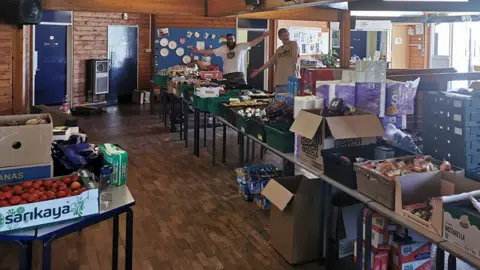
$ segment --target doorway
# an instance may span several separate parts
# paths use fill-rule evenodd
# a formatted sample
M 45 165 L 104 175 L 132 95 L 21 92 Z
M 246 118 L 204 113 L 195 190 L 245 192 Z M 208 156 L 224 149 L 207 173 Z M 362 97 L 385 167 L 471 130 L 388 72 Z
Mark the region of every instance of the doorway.
M 34 88 L 33 105 L 58 105 L 62 104 L 67 93 L 67 25 L 45 24 L 35 25 L 34 52 L 35 50 L 34 82 Z
M 264 76 L 257 76 L 254 78 L 250 78 L 250 74 L 252 74 L 253 70 L 260 68 L 264 65 L 265 53 L 265 40 L 262 40 L 260 43 L 250 49 L 248 53 L 247 68 L 247 80 L 249 85 L 254 87 L 257 89 L 264 89 Z M 259 37 L 265 32 L 261 31 L 257 31 L 249 30 L 247 33 L 247 37 L 248 43 Z
M 109 92 L 107 95 L 107 105 L 115 105 L 119 103 L 131 103 L 132 99 L 133 90 L 137 89 L 138 85 L 138 26 L 108 26 L 108 58 L 110 67 L 109 72 Z

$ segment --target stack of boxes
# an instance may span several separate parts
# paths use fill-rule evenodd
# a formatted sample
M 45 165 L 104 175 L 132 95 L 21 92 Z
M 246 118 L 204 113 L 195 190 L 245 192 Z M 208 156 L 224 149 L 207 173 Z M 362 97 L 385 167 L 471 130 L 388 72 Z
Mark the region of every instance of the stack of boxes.
M 353 107 L 376 114 L 381 118 L 382 125 L 386 128 L 389 123 L 393 124 L 398 128 L 402 129 L 406 128 L 406 115 L 414 113 L 414 101 L 419 82 L 419 79 L 412 82 L 399 82 L 386 79 L 386 61 L 357 61 L 355 71 L 351 70 L 343 70 L 341 80 L 320 81 L 316 81 L 316 86 L 315 95 L 323 98 L 327 107 L 333 98 L 341 98 L 351 107 Z
M 429 92 L 424 95 L 424 108 L 430 108 L 424 112 L 423 130 L 424 152 L 430 154 L 435 158 L 441 160 L 446 159 L 452 164 L 466 169 L 466 171 L 473 171 L 480 167 L 480 97 L 470 96 L 447 92 Z
M 32 114 L 28 115 L 22 115 L 4 116 L 0 117 L 0 182 L 14 182 L 52 177 L 53 173 L 52 150 L 53 126 L 51 117 L 47 114 Z

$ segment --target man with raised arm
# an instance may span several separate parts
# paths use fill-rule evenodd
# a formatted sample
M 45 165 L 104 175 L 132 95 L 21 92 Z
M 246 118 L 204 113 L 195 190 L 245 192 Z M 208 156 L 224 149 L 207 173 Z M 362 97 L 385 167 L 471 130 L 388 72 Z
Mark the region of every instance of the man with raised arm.
M 234 34 L 229 34 L 226 36 L 227 40 L 227 44 L 216 49 L 210 50 L 199 50 L 195 48 L 190 48 L 193 53 L 212 55 L 222 57 L 223 63 L 223 77 L 227 80 L 234 83 L 241 84 L 247 84 L 245 75 L 244 70 L 244 64 L 245 54 L 251 47 L 255 46 L 259 43 L 264 39 L 269 36 L 269 32 L 264 32 L 261 36 L 250 42 L 243 43 L 237 44 L 235 38 Z

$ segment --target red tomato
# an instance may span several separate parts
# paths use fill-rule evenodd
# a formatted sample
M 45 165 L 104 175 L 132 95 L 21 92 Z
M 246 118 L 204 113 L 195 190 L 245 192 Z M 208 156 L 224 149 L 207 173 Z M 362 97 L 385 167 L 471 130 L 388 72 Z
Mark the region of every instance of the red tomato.
M 41 201 L 47 201 L 48 199 L 49 198 L 45 195 L 42 196 L 38 199 Z
M 4 192 L 0 192 L 0 200 L 5 200 L 6 198 Z
M 77 175 L 73 175 L 75 176 L 72 176 L 72 181 L 74 182 L 78 182 L 80 179 L 81 178 Z
M 54 199 L 56 198 L 55 193 L 51 191 L 46 191 L 45 194 L 49 200 Z
M 26 181 L 22 183 L 23 188 L 28 189 L 33 187 L 33 182 L 31 181 Z
M 51 187 L 53 188 L 57 188 L 58 187 L 58 183 L 54 182 L 55 183 L 52 183 Z
M 80 190 L 76 190 L 71 192 L 71 196 L 75 196 L 80 195 L 81 191 L 81 188 Z
M 30 196 L 30 194 L 26 193 L 25 193 L 21 195 L 21 198 L 24 200 L 28 200 L 28 199 Z
M 19 204 L 20 205 L 24 204 L 28 204 L 28 202 L 24 200 L 21 200 Z
M 1 191 L 5 192 L 13 190 L 12 189 L 9 185 L 5 185 L 0 188 L 1 190 Z
M 33 184 L 33 187 L 36 189 L 40 188 L 42 185 L 43 181 L 41 180 L 37 180 L 39 181 L 35 181 Z
M 30 194 L 28 199 L 27 201 L 31 203 L 34 202 L 38 201 L 39 198 L 38 197 L 36 194 Z
M 72 190 L 76 190 L 81 188 L 82 187 L 80 183 L 78 182 L 74 182 L 70 185 L 70 189 Z
M 24 191 L 23 187 L 19 185 L 15 185 L 13 188 L 13 193 L 17 195 L 21 195 L 25 192 Z
M 59 191 L 56 193 L 56 197 L 58 198 L 62 198 L 66 196 L 66 192 L 64 191 Z
M 43 181 L 43 186 L 48 187 L 50 187 L 53 183 L 54 182 L 50 179 L 46 180 Z
M 8 192 L 4 192 L 3 194 L 7 200 L 11 198 L 13 195 L 14 194 L 10 191 L 6 191 Z
M 45 191 L 45 187 L 42 186 L 38 188 L 38 190 L 43 191 Z
M 39 197 L 43 196 L 44 194 L 44 192 L 37 190 L 35 190 L 34 194 L 38 196 Z
M 72 182 L 72 178 L 68 177 L 65 177 L 63 180 L 63 183 L 67 185 L 67 186 L 71 184 L 73 181 Z
M 80 190 L 79 188 L 80 192 L 81 193 L 82 193 L 88 190 L 87 189 L 86 187 L 82 187 Z
M 9 205 L 9 202 L 5 200 L 0 200 L 0 207 L 4 207 Z
M 19 204 L 22 199 L 20 199 L 22 198 L 18 196 L 14 196 L 9 199 L 9 203 L 12 205 L 15 205 Z
M 68 187 L 64 184 L 60 185 L 59 184 L 58 190 L 61 191 L 65 191 L 67 188 Z
M 57 192 L 57 188 L 52 188 L 49 190 L 55 193 Z
M 32 187 L 33 188 L 29 188 L 27 191 L 28 193 L 33 194 L 35 194 L 33 193 L 37 190 L 36 189 Z

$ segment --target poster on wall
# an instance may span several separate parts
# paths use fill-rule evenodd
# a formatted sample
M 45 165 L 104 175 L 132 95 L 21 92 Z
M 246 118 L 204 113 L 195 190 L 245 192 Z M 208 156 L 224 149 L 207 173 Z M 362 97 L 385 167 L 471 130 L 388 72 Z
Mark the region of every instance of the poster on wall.
M 300 50 L 300 55 L 312 55 L 324 53 L 328 53 L 328 35 L 322 33 L 322 28 L 298 27 L 290 27 L 289 30 L 291 38 L 297 42 L 299 46 Z
M 169 36 L 169 29 L 167 28 L 159 28 L 158 30 L 157 28 L 157 33 L 158 37 L 165 37 Z

